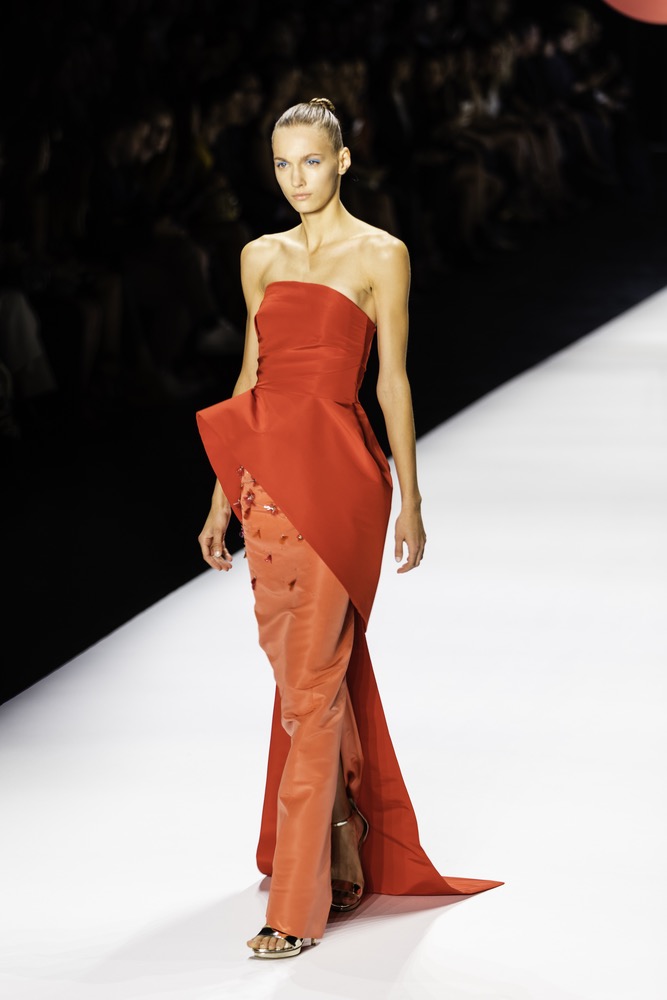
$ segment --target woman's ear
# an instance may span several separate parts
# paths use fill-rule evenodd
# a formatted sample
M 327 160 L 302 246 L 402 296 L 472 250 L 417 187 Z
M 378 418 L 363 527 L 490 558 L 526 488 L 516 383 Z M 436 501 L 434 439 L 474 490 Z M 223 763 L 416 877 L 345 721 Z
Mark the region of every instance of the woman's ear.
M 339 154 L 339 166 L 338 171 L 341 175 L 347 172 L 351 164 L 351 157 L 349 147 L 343 147 Z

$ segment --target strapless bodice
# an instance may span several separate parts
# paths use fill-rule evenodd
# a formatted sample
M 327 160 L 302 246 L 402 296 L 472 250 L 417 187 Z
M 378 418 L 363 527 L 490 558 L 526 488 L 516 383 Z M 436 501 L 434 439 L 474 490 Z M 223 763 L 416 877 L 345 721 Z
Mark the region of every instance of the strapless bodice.
M 238 467 L 248 468 L 346 587 L 364 622 L 368 620 L 378 578 L 391 501 L 391 477 L 389 466 L 358 397 L 376 326 L 352 299 L 328 285 L 298 281 L 269 282 L 255 319 L 259 344 L 258 377 L 255 387 L 198 412 L 197 418 L 204 445 L 226 496 L 233 502 L 239 494 Z M 306 475 L 318 484 L 316 504 L 304 484 Z
M 356 402 L 370 352 L 375 326 L 365 312 L 346 295 L 327 285 L 298 281 L 275 281 L 267 285 L 255 322 L 259 345 L 258 377 L 254 392 L 267 389 L 290 393 L 316 396 L 347 404 Z

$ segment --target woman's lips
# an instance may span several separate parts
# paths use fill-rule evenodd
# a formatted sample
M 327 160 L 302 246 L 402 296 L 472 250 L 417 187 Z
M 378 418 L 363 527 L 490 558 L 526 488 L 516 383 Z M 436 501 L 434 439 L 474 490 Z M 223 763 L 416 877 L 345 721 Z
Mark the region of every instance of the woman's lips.
M 310 196 L 309 193 L 297 193 L 299 194 L 294 194 L 293 197 L 296 200 L 304 200 Z

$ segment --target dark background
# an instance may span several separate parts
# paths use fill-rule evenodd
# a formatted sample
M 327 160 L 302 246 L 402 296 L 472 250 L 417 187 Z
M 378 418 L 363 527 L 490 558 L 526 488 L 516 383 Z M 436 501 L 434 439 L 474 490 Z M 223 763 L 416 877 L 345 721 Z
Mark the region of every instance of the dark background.
M 21 433 L 2 442 L 2 679 L 1 700 L 15 695 L 205 569 L 195 540 L 206 515 L 213 479 L 196 431 L 195 411 L 231 394 L 240 361 L 234 352 L 197 363 L 206 375 L 171 395 L 125 377 L 113 392 L 103 393 L 94 381 L 83 390 L 64 385 L 43 409 L 16 400 Z M 510 219 L 492 230 L 501 239 L 476 255 L 460 244 L 447 245 L 437 263 L 426 260 L 406 236 L 413 261 L 409 366 L 419 436 L 508 380 L 664 286 L 667 261 L 667 28 L 637 24 L 599 3 L 588 3 L 603 27 L 604 44 L 616 52 L 631 86 L 631 169 L 612 185 L 589 177 L 575 183 L 575 204 L 527 224 Z M 55 46 L 88 44 L 80 25 L 98 21 L 115 42 L 156 13 L 154 3 L 82 4 L 38 4 L 7 5 L 3 17 L 3 120 L 8 131 L 17 120 L 42 113 L 45 90 L 34 89 L 34 77 L 47 79 Z M 257 24 L 265 53 L 280 21 L 272 4 L 244 4 L 248 36 Z M 382 444 L 387 445 L 373 390 L 374 358 L 361 396 Z M 215 16 L 211 4 L 163 3 L 166 14 Z M 540 3 L 540 15 L 546 24 L 564 5 Z M 345 18 L 349 4 L 327 4 L 328 16 Z M 45 311 L 46 334 L 57 337 L 61 328 Z M 459 4 L 462 18 L 485 4 Z M 537 5 L 514 4 L 513 17 Z M 233 549 L 241 547 L 236 528 L 231 528 Z M 428 48 L 417 46 L 417 61 L 428 57 Z M 304 8 L 311 19 L 320 17 L 311 3 Z M 243 60 L 231 64 L 230 74 L 240 73 Z M 294 3 L 296 17 L 303 16 L 304 4 Z M 271 231 L 275 219 L 267 215 L 266 231 Z

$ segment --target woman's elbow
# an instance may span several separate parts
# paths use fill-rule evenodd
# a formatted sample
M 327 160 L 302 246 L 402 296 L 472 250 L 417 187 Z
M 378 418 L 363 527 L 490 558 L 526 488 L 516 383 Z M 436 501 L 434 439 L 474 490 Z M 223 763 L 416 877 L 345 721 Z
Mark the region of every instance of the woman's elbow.
M 402 372 L 386 377 L 380 377 L 377 382 L 376 389 L 376 393 L 378 401 L 382 410 L 391 409 L 403 402 L 410 399 L 410 388 L 406 373 Z

